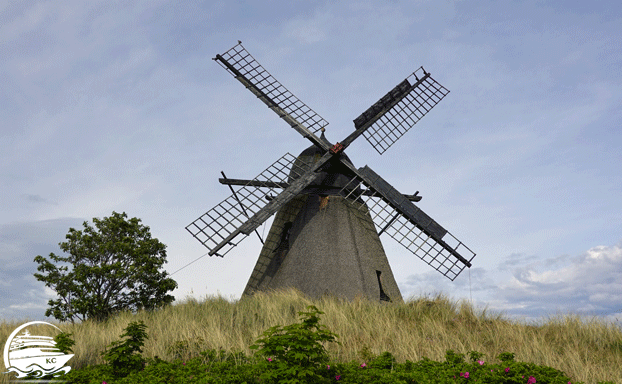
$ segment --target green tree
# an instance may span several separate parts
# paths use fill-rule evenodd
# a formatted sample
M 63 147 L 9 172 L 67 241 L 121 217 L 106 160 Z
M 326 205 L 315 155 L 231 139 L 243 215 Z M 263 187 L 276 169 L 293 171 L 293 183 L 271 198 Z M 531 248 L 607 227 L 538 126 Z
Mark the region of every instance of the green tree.
M 165 245 L 157 239 L 152 238 L 148 227 L 140 224 L 141 220 L 136 218 L 127 219 L 126 213 L 119 214 L 113 211 L 112 216 L 101 219 L 93 218 L 96 229 L 84 222 L 82 232 L 71 228 L 66 236 L 67 241 L 59 243 L 60 249 L 70 256 L 64 257 L 50 253 L 49 258 L 59 266 L 39 255 L 33 260 L 39 264 L 35 278 L 54 290 L 60 298 L 49 301 L 45 316 L 53 316 L 60 321 L 92 319 L 96 321 L 103 321 L 115 313 L 125 310 L 154 309 L 172 302 L 174 297 L 166 293 L 177 288 L 177 283 L 168 276 L 167 272 L 159 270 L 166 261 Z
M 141 354 L 145 339 L 149 339 L 145 329 L 147 328 L 143 321 L 138 322 L 131 322 L 125 329 L 121 337 L 128 337 L 128 339 L 112 342 L 109 346 L 110 349 L 101 353 L 104 360 L 111 366 L 116 377 L 125 377 L 132 372 L 144 369 L 145 365 L 145 361 Z

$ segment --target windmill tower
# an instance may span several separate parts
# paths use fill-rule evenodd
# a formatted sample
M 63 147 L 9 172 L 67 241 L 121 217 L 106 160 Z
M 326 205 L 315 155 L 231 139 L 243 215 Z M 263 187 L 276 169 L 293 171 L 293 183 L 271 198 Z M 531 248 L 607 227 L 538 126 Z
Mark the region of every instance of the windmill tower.
M 185 228 L 209 250 L 209 255 L 223 256 L 270 217 L 276 215 L 257 262 L 244 291 L 244 295 L 292 286 L 311 297 L 318 297 L 326 294 L 351 299 L 357 296 L 383 301 L 401 301 L 402 297 L 395 281 L 379 236 L 385 233 L 452 281 L 470 264 L 475 254 L 413 203 L 421 200 L 421 195 L 403 195 L 367 166 L 356 168 L 343 151 L 362 134 L 381 155 L 450 92 L 437 82 L 421 67 L 354 120 L 355 130 L 342 141 L 332 144 L 325 137 L 324 128 L 328 123 L 292 94 L 275 79 L 239 43 L 214 59 L 263 102 L 312 144 L 297 157 L 287 153 L 252 180 L 229 179 L 225 175 L 218 181 L 228 185 L 233 194 Z M 231 185 L 241 186 L 236 192 Z

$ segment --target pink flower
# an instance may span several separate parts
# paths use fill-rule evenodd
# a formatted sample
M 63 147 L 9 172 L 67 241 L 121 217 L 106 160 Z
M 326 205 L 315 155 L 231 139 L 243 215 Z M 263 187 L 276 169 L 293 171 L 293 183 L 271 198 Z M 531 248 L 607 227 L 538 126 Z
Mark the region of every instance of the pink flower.
M 478 361 L 479 364 L 482 365 L 485 363 L 482 361 Z
M 508 367 L 506 368 L 505 369 L 505 373 L 508 373 L 510 370 L 510 368 Z
M 362 366 L 360 367 L 365 368 L 367 366 L 366 363 L 364 363 L 360 365 Z
M 464 372 L 466 373 L 460 373 L 461 378 L 462 377 L 469 378 L 469 372 Z
M 327 365 L 327 370 L 331 369 L 330 368 L 330 365 Z
M 492 368 L 491 371 L 492 372 L 493 372 Z
M 530 376 L 528 380 L 527 384 L 534 384 L 536 383 L 536 379 L 532 376 Z
M 266 359 L 270 362 L 274 360 L 270 358 Z
M 335 378 L 336 380 L 340 380 L 341 376 L 339 375 L 338 374 Z

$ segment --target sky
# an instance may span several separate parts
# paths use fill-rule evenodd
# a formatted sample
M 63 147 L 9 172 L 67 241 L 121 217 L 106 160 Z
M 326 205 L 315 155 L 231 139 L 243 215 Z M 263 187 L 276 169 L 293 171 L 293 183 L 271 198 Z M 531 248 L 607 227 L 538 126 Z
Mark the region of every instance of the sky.
M 0 320 L 54 320 L 43 315 L 54 292 L 35 279 L 35 255 L 62 254 L 58 245 L 71 228 L 82 229 L 83 222 L 121 212 L 140 219 L 167 248 L 166 269 L 179 284 L 173 295 L 179 300 L 220 294 L 233 300 L 240 297 L 262 247 L 255 235 L 249 237 L 223 258 L 204 256 L 207 251 L 184 227 L 231 194 L 227 186 L 217 183 L 222 170 L 231 178 L 252 179 L 286 152 L 296 155 L 310 144 L 211 59 L 239 41 L 275 78 L 329 122 L 325 136 L 332 142 L 342 140 L 355 128 L 351 121 L 421 65 L 451 93 L 381 157 L 362 137 L 346 149 L 355 167 L 368 165 L 401 192 L 424 196 L 417 205 L 476 253 L 473 265 L 452 282 L 385 235 L 381 238 L 398 285 L 404 298 L 440 294 L 523 321 L 542 321 L 559 314 L 574 314 L 622 324 L 622 106 L 622 9 L 616 1 L 264 1 L 0 1 Z M 257 230 L 267 234 L 270 222 Z

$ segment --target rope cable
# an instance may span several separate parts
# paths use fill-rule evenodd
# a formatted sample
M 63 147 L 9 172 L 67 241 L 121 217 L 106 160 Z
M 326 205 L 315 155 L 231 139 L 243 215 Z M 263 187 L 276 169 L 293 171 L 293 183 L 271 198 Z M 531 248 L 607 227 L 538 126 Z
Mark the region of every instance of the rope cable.
M 208 252 L 198 258 L 194 260 L 182 267 L 177 270 L 169 275 L 170 276 L 171 276 L 185 268 L 193 263 L 206 256 L 210 253 Z

